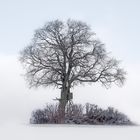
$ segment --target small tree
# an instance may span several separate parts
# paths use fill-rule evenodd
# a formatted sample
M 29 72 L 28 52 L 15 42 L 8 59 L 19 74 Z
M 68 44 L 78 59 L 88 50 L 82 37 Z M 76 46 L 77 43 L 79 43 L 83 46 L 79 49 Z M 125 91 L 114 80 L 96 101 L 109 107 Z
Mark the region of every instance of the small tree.
M 62 118 L 61 122 L 63 123 L 65 114 L 65 108 L 68 101 L 72 99 L 72 94 L 70 91 L 71 88 L 79 84 L 86 83 L 93 83 L 98 82 L 105 86 L 105 87 L 109 87 L 112 83 L 116 83 L 118 86 L 123 85 L 125 78 L 125 71 L 119 67 L 119 61 L 109 56 L 104 47 L 104 44 L 99 41 L 96 37 L 95 34 L 87 24 L 81 21 L 69 20 L 65 23 L 59 20 L 48 22 L 40 29 L 36 30 L 31 44 L 21 51 L 20 60 L 24 65 L 27 71 L 26 76 L 29 83 L 30 87 L 36 87 L 43 86 L 45 87 L 50 86 L 54 86 L 57 88 L 61 88 L 61 96 L 59 100 L 60 110 L 61 110 Z

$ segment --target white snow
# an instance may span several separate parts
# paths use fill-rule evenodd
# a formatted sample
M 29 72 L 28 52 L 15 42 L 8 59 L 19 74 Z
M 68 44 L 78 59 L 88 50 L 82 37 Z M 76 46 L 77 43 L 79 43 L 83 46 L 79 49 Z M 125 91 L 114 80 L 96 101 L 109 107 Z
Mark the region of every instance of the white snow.
M 135 140 L 139 140 L 140 138 L 140 127 L 138 126 L 97 126 L 91 125 L 93 126 L 66 125 L 38 125 L 22 124 L 9 123 L 9 122 L 6 124 L 0 124 L 0 139 L 3 140 L 91 140 L 104 140 L 130 140 L 134 139 Z

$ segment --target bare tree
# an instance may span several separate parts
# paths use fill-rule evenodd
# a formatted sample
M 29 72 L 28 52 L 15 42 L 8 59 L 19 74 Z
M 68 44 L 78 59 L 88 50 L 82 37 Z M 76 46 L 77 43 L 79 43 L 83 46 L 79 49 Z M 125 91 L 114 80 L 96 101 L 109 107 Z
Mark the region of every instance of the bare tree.
M 62 123 L 64 119 L 65 107 L 68 101 L 72 99 L 72 94 L 70 91 L 71 88 L 79 84 L 86 83 L 92 83 L 99 82 L 106 87 L 110 87 L 111 83 L 115 83 L 120 86 L 123 85 L 125 78 L 125 71 L 119 67 L 119 61 L 109 56 L 109 53 L 104 49 L 104 44 L 97 39 L 95 34 L 87 24 L 81 21 L 69 20 L 65 23 L 59 20 L 56 20 L 51 22 L 47 22 L 41 29 L 36 30 L 31 44 L 21 51 L 20 60 L 24 65 L 27 71 L 26 76 L 29 83 L 30 87 L 36 87 L 43 86 L 45 87 L 50 86 L 54 86 L 61 89 L 61 96 L 59 100 L 62 116 Z

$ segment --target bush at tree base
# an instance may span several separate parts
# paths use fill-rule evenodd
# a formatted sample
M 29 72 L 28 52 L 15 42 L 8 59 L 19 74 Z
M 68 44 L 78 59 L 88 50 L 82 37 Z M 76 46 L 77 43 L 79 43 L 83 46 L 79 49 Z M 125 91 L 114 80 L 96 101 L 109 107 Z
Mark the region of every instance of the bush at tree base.
M 84 107 L 80 104 L 69 104 L 66 106 L 65 115 L 65 124 L 84 124 L 103 125 L 131 125 L 133 124 L 128 117 L 124 114 L 119 112 L 115 109 L 111 107 L 109 107 L 106 109 L 102 109 L 100 108 L 96 105 L 87 103 Z M 31 118 L 30 121 L 31 124 L 58 124 L 59 122 L 60 117 L 58 109 L 59 107 L 56 103 L 55 105 L 51 104 L 52 105 L 48 105 L 43 109 L 38 109 L 32 112 Z

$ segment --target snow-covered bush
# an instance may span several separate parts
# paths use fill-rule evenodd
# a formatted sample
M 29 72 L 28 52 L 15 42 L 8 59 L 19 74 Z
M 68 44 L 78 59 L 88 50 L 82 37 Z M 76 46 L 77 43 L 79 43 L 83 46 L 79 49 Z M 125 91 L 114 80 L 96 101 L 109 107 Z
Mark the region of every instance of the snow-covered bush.
M 53 123 L 58 123 L 59 116 L 58 111 L 58 105 L 46 105 L 46 106 L 45 108 L 41 110 L 42 109 L 38 109 L 35 111 L 33 111 L 31 116 L 30 123 L 33 124 L 38 124 Z
M 81 124 L 82 123 L 83 113 L 84 107 L 82 105 L 78 104 L 69 104 L 66 106 L 65 117 L 65 123 L 68 124 Z
M 32 112 L 31 119 L 30 118 L 30 123 L 35 124 L 43 124 L 48 123 L 48 119 L 44 110 L 39 109 L 37 110 Z
M 109 107 L 105 110 L 102 109 L 97 106 L 98 105 L 90 104 L 89 103 L 84 106 L 83 106 L 79 104 L 69 104 L 66 106 L 65 115 L 65 124 L 87 124 L 102 125 L 106 125 L 104 124 L 111 125 L 131 125 L 132 123 L 128 118 L 127 116 L 122 113 L 118 112 L 118 111 L 111 107 Z M 39 109 L 35 111 L 33 111 L 30 121 L 30 123 L 37 124 L 43 124 L 47 123 L 52 124 L 58 124 L 61 116 L 59 114 L 59 106 L 57 105 L 48 105 L 43 109 L 41 110 Z
M 118 111 L 111 107 L 109 107 L 105 110 L 102 109 L 97 106 L 98 105 L 87 104 L 86 107 L 86 122 L 89 124 L 101 124 L 116 125 L 129 125 L 133 123 L 128 119 L 128 117 L 122 113 L 118 112 Z

